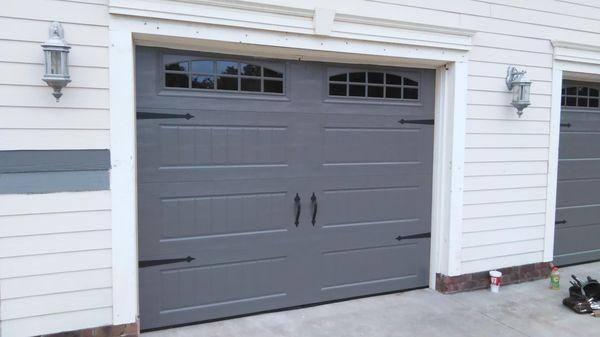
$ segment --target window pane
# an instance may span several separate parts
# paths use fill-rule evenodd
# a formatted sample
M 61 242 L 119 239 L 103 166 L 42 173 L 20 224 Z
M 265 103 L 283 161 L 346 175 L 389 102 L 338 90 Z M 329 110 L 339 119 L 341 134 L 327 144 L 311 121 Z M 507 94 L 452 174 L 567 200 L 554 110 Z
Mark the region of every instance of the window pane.
M 561 93 L 562 91 L 563 96 L 566 92 L 566 89 L 563 87 Z
M 213 61 L 192 61 L 192 67 L 191 65 L 192 72 L 197 73 L 201 73 L 210 74 L 214 72 L 214 71 L 213 67 L 214 63 Z
M 588 94 L 588 88 L 586 87 L 579 87 L 578 90 L 578 95 L 581 96 L 587 96 Z
M 349 74 L 349 78 L 350 82 L 355 82 L 364 83 L 366 79 L 366 73 L 364 72 L 355 72 Z
M 372 97 L 381 98 L 383 97 L 384 90 L 383 92 L 383 87 L 379 86 L 369 86 L 368 89 L 368 97 Z
M 236 62 L 232 62 L 221 61 L 217 62 L 217 73 L 234 75 L 238 74 L 238 65 Z
M 344 84 L 336 84 L 333 83 L 329 84 L 329 95 L 336 96 L 346 96 L 346 85 Z
M 592 97 L 598 97 L 599 95 L 599 90 L 595 88 L 590 88 L 589 91 L 589 95 Z
M 283 81 L 273 80 L 264 80 L 264 92 L 279 93 L 283 93 Z
M 599 106 L 599 99 L 595 98 L 591 98 L 589 101 L 589 106 L 594 108 L 598 108 Z
M 578 98 L 577 102 L 577 106 L 580 107 L 587 107 L 587 100 L 589 99 L 585 98 Z
M 403 99 L 416 100 L 418 99 L 418 89 L 414 88 L 404 88 L 403 91 Z
M 210 76 L 192 76 L 192 88 L 203 89 L 214 89 L 214 78 Z
M 242 75 L 251 76 L 261 76 L 261 67 L 256 65 L 242 63 L 241 66 L 241 73 Z
M 405 76 L 404 81 L 404 85 L 417 86 L 418 86 L 419 83 L 418 82 L 413 80 L 409 78 L 406 78 Z
M 330 81 L 343 81 L 343 82 L 347 81 L 347 74 L 345 73 L 343 74 L 342 74 L 330 76 Z
M 365 95 L 365 86 L 363 85 L 350 85 L 349 90 L 349 96 L 362 97 L 366 96 Z
M 244 91 L 260 92 L 261 90 L 261 80 L 259 79 L 242 78 L 241 81 L 241 90 Z
M 566 106 L 576 106 L 576 98 L 574 97 L 567 97 L 566 100 Z
M 571 95 L 575 95 L 577 91 L 577 88 L 575 87 L 567 87 L 567 94 Z
M 390 86 L 386 87 L 386 97 L 389 98 L 393 98 L 400 99 L 402 98 L 401 93 L 402 95 L 402 89 L 398 87 L 388 87 Z
M 174 63 L 166 64 L 165 66 L 165 70 L 184 71 L 188 71 L 188 62 L 176 62 Z
M 280 72 L 275 71 L 267 68 L 264 68 L 264 76 L 267 77 L 271 77 L 282 78 L 283 76 L 284 75 Z
M 383 83 L 383 77 L 384 77 L 383 73 L 373 72 L 369 72 L 368 75 L 368 82 L 371 83 Z
M 234 77 L 226 77 L 220 76 L 222 77 L 218 77 L 217 84 L 217 89 L 222 90 L 237 90 L 238 88 L 238 79 Z
M 564 106 L 565 106 L 566 101 L 565 96 L 563 96 L 561 101 L 561 105 Z
M 386 76 L 386 83 L 389 84 L 401 85 L 402 83 L 402 78 L 403 77 L 392 74 L 387 73 Z
M 174 87 L 187 88 L 189 87 L 188 76 L 187 74 L 166 73 L 165 76 L 165 86 L 168 87 Z

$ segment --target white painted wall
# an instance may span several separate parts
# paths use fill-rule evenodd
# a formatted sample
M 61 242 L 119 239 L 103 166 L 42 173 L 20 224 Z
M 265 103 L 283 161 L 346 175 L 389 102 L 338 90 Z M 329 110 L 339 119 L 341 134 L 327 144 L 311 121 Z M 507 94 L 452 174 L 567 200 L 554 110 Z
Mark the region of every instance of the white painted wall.
M 3 0 L 0 6 L 0 118 L 0 150 L 105 149 L 109 148 L 108 50 L 108 15 L 107 0 L 86 0 L 70 1 L 48 0 Z M 0 335 L 8 337 L 36 335 L 112 324 L 112 275 L 110 191 L 21 195 L 0 194 Z M 72 47 L 70 55 L 70 69 L 72 80 L 58 104 L 51 94 L 52 90 L 41 79 L 43 72 L 43 54 L 40 44 L 47 40 L 50 23 L 56 20 L 62 23 L 67 41 Z

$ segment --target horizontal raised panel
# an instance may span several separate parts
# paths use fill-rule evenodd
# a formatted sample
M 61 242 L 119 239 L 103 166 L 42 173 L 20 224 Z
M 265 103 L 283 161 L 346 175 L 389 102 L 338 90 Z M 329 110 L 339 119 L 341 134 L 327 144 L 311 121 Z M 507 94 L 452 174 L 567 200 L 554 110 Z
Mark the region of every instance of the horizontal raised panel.
M 523 214 L 532 214 L 545 212 L 546 208 L 546 200 L 535 200 L 533 201 L 524 201 L 512 202 L 496 203 L 472 205 L 467 205 L 463 206 L 463 219 L 503 216 Z
M 62 129 L 0 129 L 0 139 L 4 139 L 0 144 L 0 150 L 48 150 L 93 149 L 106 149 L 110 148 L 109 130 L 84 130 Z
M 101 250 L 95 250 L 74 252 L 47 254 L 5 258 L 0 259 L 0 278 L 7 278 L 47 274 L 94 269 L 111 268 L 111 249 L 103 249 Z
M 109 113 L 109 109 L 69 109 L 37 107 L 3 107 L 0 117 L 0 123 L 4 129 L 79 129 L 102 130 L 108 130 L 110 126 Z
M 463 262 L 461 265 L 461 272 L 465 274 L 502 268 L 522 265 L 540 262 L 542 262 L 544 257 L 543 255 L 543 251 L 539 251 L 521 254 L 517 254 L 504 256 L 497 256 L 489 258 Z
M 463 219 L 463 232 L 466 233 L 470 232 L 487 231 L 498 230 L 503 229 L 536 226 L 544 225 L 546 222 L 546 214 L 542 212 L 534 214 L 516 215 L 483 218 Z
M 40 44 L 36 42 L 16 41 L 12 41 L 0 40 L 0 49 L 3 51 L 0 55 L 0 61 L 18 63 L 28 63 L 41 65 L 44 64 L 43 56 L 43 52 L 40 52 Z M 108 47 L 77 46 L 73 46 L 69 55 L 69 62 L 70 66 L 93 67 L 108 68 Z
M 89 270 L 42 275 L 4 279 L 0 281 L 0 297 L 2 300 L 16 298 L 70 292 L 93 289 L 108 288 L 112 286 L 112 269 L 108 268 L 103 269 Z
M 104 5 L 82 3 L 80 2 L 49 0 L 28 0 L 27 6 L 23 6 L 22 1 L 16 0 L 3 0 L 3 16 L 17 18 L 23 18 L 35 20 L 47 20 L 51 18 L 56 21 L 72 23 L 80 23 L 90 25 L 99 25 L 108 26 L 108 8 Z
M 474 46 L 493 47 L 504 49 L 508 49 L 541 53 L 552 54 L 554 50 L 550 41 L 545 39 L 521 37 L 512 35 L 506 35 L 501 32 L 496 33 L 486 32 L 477 32 L 472 38 L 472 42 Z
M 0 101 L 1 106 L 46 107 L 79 108 L 90 108 L 107 109 L 109 101 L 108 98 L 108 89 L 78 88 L 69 88 L 68 86 L 62 90 L 63 95 L 58 103 L 52 95 L 52 89 L 48 87 L 38 86 L 22 86 L 0 85 L 0 97 L 4 97 L 1 103 Z
M 70 233 L 48 234 L 17 237 L 0 238 L 0 258 L 41 254 L 87 250 L 106 249 L 111 247 L 111 230 L 101 230 L 99 231 L 90 231 Z
M 481 61 L 469 60 L 469 75 L 474 76 L 481 76 L 496 77 L 501 79 L 505 79 L 508 67 L 519 60 L 513 60 L 506 63 L 497 63 L 486 61 Z M 528 66 L 526 68 L 528 77 L 532 82 L 539 81 L 552 82 L 552 69 L 550 68 L 533 66 Z
M 518 162 L 541 161 L 548 161 L 548 149 L 540 148 L 495 148 L 487 149 L 469 148 L 465 150 L 465 162 Z
M 528 107 L 521 116 L 518 115 L 515 108 L 511 106 L 501 106 L 479 105 L 467 105 L 467 118 L 470 119 L 499 120 L 524 121 L 549 121 L 550 117 L 550 108 Z
M 472 191 L 464 191 L 464 205 L 469 205 L 504 202 L 535 200 L 541 200 L 546 198 L 546 188 L 542 187 L 537 187 L 535 188 L 500 189 L 498 190 Z
M 44 20 L 40 21 L 17 18 L 4 17 L 0 17 L 0 28 L 3 33 L 3 40 L 27 41 L 34 42 L 39 45 L 48 39 L 48 31 L 51 21 L 55 19 L 49 16 Z M 65 39 L 69 45 L 73 46 L 82 45 L 108 47 L 108 27 L 89 25 L 74 24 L 62 22 L 62 26 L 65 34 Z M 55 0 L 49 0 L 55 2 Z
M 549 148 L 549 136 L 544 134 L 542 135 L 525 135 L 503 134 L 484 134 L 479 133 L 475 134 L 466 134 L 465 144 L 467 148 L 504 148 L 508 147 L 517 148 Z
M 466 124 L 466 133 L 493 134 L 514 134 L 516 138 L 520 138 L 522 135 L 529 134 L 536 134 L 549 135 L 549 122 L 535 121 L 523 121 L 501 120 L 495 120 L 467 119 Z
M 2 321 L 2 332 L 4 336 L 21 337 L 34 336 L 82 329 L 92 327 L 111 325 L 113 320 L 111 307 L 106 307 L 87 310 L 82 310 L 56 314 L 38 316 Z
M 531 187 L 546 187 L 547 183 L 547 175 L 510 175 L 506 176 L 487 176 L 465 177 L 464 180 L 464 191 L 485 190 L 489 190 L 510 188 Z
M 486 105 L 507 106 L 511 106 L 512 98 L 512 93 L 508 91 L 502 92 L 483 91 L 479 90 L 470 89 L 467 96 L 467 103 L 470 104 Z M 530 94 L 531 107 L 536 107 L 551 108 L 551 95 Z
M 112 305 L 112 290 L 107 288 L 64 293 L 3 300 L 0 309 L 0 316 L 3 320 L 51 314 L 104 307 L 108 307 Z
M 545 226 L 535 226 L 533 227 L 514 228 L 484 232 L 463 233 L 462 240 L 462 246 L 463 248 L 512 242 L 518 239 L 522 241 L 527 240 L 543 239 L 545 234 Z
M 111 215 L 109 210 L 104 210 L 100 211 L 83 211 L 63 213 L 35 214 L 29 214 L 10 216 L 0 216 L 0 237 L 5 237 L 46 234 L 74 232 L 93 231 L 106 229 L 110 229 L 111 225 Z
M 499 92 L 503 93 L 508 92 L 505 78 L 496 77 L 478 76 L 472 75 L 468 77 L 468 90 L 475 90 Z M 552 82 L 546 81 L 536 81 L 530 86 L 531 94 L 551 94 L 552 90 L 551 86 Z
M 47 88 L 47 84 L 41 79 L 44 72 L 44 66 L 40 64 L 16 63 L 0 62 L 0 73 L 4 74 L 0 79 L 0 85 L 15 85 L 38 86 Z M 69 88 L 89 88 L 108 89 L 108 69 L 87 67 L 69 66 L 69 72 L 72 80 L 69 84 Z
M 552 54 L 513 50 L 475 46 L 469 53 L 469 58 L 474 61 L 479 61 L 503 63 L 509 63 L 517 61 L 520 65 L 530 65 L 538 67 L 545 67 L 552 68 L 553 58 Z
M 466 177 L 475 176 L 486 176 L 503 175 L 546 174 L 548 171 L 548 165 L 546 161 L 525 161 L 523 162 L 495 162 L 473 163 L 465 163 L 464 174 Z
M 463 262 L 467 261 L 498 257 L 502 256 L 529 253 L 542 251 L 544 248 L 544 239 L 535 239 L 533 240 L 519 241 L 496 244 L 484 246 L 470 247 L 462 249 L 462 260 Z
M 54 213 L 103 210 L 110 210 L 110 191 L 92 191 L 90 192 L 70 192 L 42 194 L 14 195 L 0 195 L 0 216 L 13 215 Z

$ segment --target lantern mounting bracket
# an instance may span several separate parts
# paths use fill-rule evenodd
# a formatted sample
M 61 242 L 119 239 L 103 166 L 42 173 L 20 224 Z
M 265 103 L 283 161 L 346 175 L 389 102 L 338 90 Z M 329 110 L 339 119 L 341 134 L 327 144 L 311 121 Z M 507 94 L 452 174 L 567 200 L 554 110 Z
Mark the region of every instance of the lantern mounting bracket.
M 516 67 L 512 66 L 510 66 L 507 71 L 506 82 L 506 84 L 509 90 L 513 90 L 513 83 L 518 80 L 522 79 L 526 74 L 526 70 L 518 71 Z

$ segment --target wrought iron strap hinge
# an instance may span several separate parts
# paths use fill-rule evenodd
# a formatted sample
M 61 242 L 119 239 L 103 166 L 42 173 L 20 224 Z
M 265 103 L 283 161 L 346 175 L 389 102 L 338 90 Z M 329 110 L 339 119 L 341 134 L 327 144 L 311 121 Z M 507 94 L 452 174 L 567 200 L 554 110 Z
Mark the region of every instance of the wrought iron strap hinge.
M 402 119 L 398 122 L 401 124 L 415 124 L 430 125 L 434 125 L 434 119 L 427 119 L 409 120 Z
M 567 222 L 564 218 L 563 220 L 557 221 L 555 221 L 555 224 L 566 224 Z
M 571 127 L 571 124 L 569 123 L 562 123 L 561 122 L 560 127 Z
M 192 118 L 194 118 L 194 116 L 188 113 L 186 114 L 178 114 L 160 113 L 138 112 L 136 114 L 136 119 L 184 119 L 188 120 Z
M 164 259 L 152 260 L 147 260 L 139 261 L 139 268 L 143 268 L 148 267 L 159 265 L 170 264 L 182 262 L 186 262 L 188 263 L 194 260 L 194 258 L 190 256 L 188 256 L 184 258 Z
M 431 236 L 431 232 L 426 232 L 428 233 L 413 234 L 415 235 L 400 236 L 396 237 L 396 240 L 400 241 L 402 240 L 411 239 L 430 238 Z

